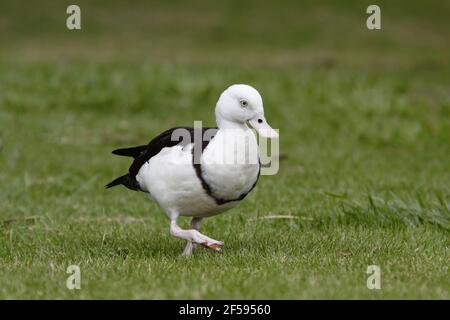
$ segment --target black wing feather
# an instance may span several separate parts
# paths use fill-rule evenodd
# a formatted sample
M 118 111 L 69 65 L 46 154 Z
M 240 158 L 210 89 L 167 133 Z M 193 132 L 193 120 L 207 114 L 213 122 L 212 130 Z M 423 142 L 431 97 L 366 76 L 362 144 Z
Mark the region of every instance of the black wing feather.
M 119 179 L 119 178 L 107 185 L 111 187 L 119 184 L 123 184 L 132 190 L 136 190 L 137 183 L 136 176 L 143 165 L 154 156 L 158 154 L 164 147 L 171 147 L 182 143 L 186 143 L 181 135 L 177 140 L 172 137 L 175 130 L 180 129 L 186 130 L 190 135 L 190 142 L 194 142 L 194 127 L 176 127 L 165 131 L 150 141 L 147 145 L 114 150 L 113 154 L 132 157 L 135 158 L 129 169 L 129 173 L 126 175 L 126 179 Z M 216 128 L 201 128 L 202 132 L 202 137 L 207 130 L 219 130 Z M 204 150 L 208 144 L 210 140 L 202 141 L 202 150 Z
M 146 151 L 147 147 L 147 145 L 144 145 L 140 146 L 127 148 L 123 148 L 114 150 L 111 152 L 116 155 L 131 157 L 136 158 Z

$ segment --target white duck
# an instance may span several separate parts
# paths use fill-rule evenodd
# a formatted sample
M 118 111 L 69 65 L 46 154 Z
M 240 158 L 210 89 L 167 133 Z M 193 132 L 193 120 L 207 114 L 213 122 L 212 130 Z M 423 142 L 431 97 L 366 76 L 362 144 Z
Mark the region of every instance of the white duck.
M 265 119 L 262 99 L 257 90 L 247 85 L 237 84 L 231 86 L 222 93 L 216 105 L 215 114 L 218 128 L 179 127 L 167 130 L 152 140 L 149 144 L 136 147 L 114 150 L 114 154 L 133 157 L 134 161 L 126 174 L 109 183 L 106 187 L 109 188 L 121 184 L 132 190 L 140 190 L 148 194 L 166 213 L 171 221 L 170 232 L 173 236 L 188 240 L 183 255 L 191 255 L 195 243 L 220 252 L 223 242 L 215 240 L 199 232 L 201 222 L 203 218 L 215 215 L 237 206 L 255 186 L 260 174 L 260 166 L 257 141 L 253 131 L 247 126 L 248 122 L 260 135 L 270 138 L 278 138 L 277 132 L 270 127 Z M 192 216 L 191 229 L 185 230 L 177 225 L 178 216 Z

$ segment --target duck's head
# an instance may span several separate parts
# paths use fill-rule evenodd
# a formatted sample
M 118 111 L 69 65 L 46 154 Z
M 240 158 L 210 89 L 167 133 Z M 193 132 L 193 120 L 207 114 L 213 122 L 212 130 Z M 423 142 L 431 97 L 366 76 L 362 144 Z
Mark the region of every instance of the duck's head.
M 215 109 L 217 123 L 220 128 L 231 128 L 236 125 L 244 125 L 248 122 L 262 137 L 273 138 L 278 138 L 278 133 L 270 127 L 265 118 L 262 98 L 258 91 L 254 88 L 248 85 L 242 84 L 235 84 L 226 89 L 220 96 Z

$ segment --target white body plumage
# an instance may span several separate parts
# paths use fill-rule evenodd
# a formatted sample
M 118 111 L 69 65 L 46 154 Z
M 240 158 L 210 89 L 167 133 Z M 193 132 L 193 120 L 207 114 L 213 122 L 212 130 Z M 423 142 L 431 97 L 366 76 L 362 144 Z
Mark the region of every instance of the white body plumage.
M 240 200 L 218 204 L 214 197 L 228 200 L 237 199 L 242 195 L 250 191 L 258 178 L 259 172 L 258 146 L 256 138 L 251 129 L 246 126 L 242 128 L 226 129 L 219 129 L 215 136 L 202 153 L 200 160 L 201 171 L 203 178 L 209 186 L 214 196 L 208 195 L 205 191 L 193 166 L 192 143 L 184 146 L 178 145 L 163 149 L 142 166 L 136 178 L 142 189 L 148 191 L 151 198 L 155 200 L 170 217 L 171 212 L 176 212 L 180 215 L 187 216 L 208 217 L 222 212 L 234 207 L 239 204 Z

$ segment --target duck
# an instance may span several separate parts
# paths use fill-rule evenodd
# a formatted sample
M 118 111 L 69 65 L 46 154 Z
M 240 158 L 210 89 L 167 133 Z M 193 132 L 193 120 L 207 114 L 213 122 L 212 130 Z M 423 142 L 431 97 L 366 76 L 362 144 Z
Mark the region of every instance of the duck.
M 215 107 L 216 127 L 203 127 L 200 122 L 194 122 L 194 127 L 177 127 L 166 130 L 151 140 L 148 144 L 113 150 L 113 154 L 134 159 L 127 173 L 111 181 L 104 187 L 109 188 L 121 185 L 131 190 L 143 192 L 165 212 L 170 221 L 170 234 L 187 242 L 181 255 L 190 257 L 196 245 L 201 245 L 214 251 L 221 251 L 224 242 L 209 237 L 200 232 L 200 226 L 204 219 L 225 212 L 239 205 L 257 184 L 261 171 L 257 134 L 265 138 L 273 139 L 278 138 L 278 132 L 269 125 L 265 117 L 262 97 L 256 89 L 247 84 L 235 84 L 230 86 L 220 95 Z M 190 228 L 185 230 L 178 225 L 178 217 L 191 217 Z

